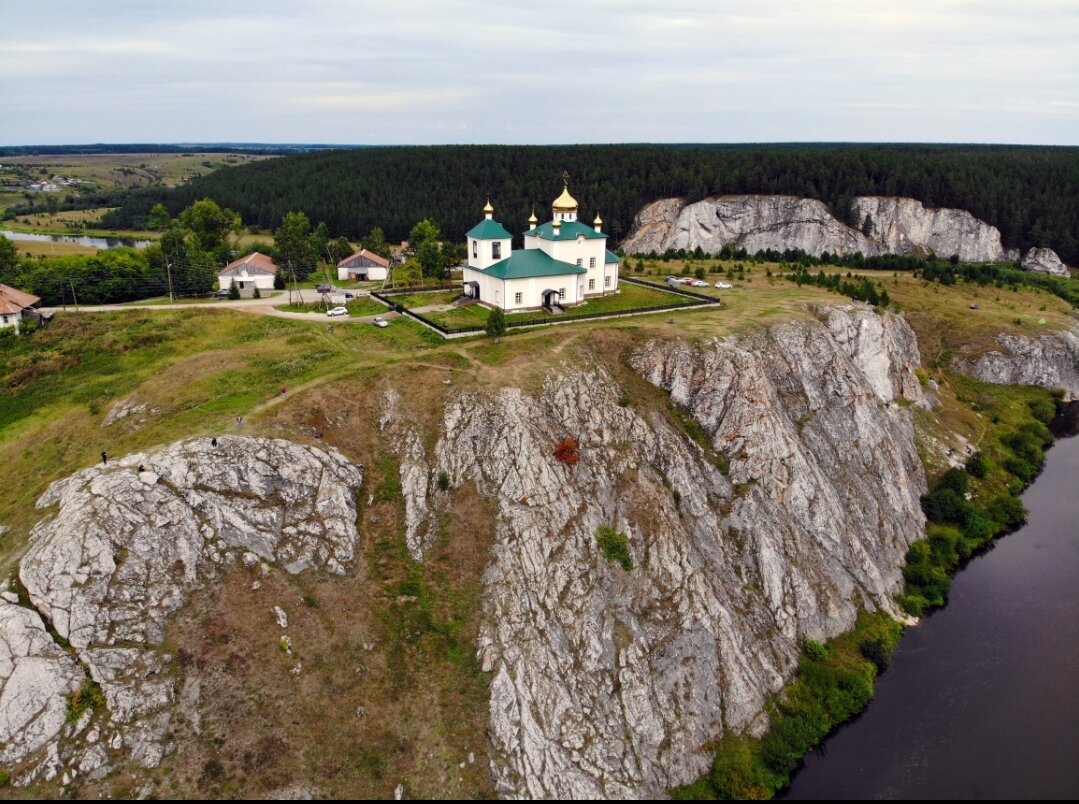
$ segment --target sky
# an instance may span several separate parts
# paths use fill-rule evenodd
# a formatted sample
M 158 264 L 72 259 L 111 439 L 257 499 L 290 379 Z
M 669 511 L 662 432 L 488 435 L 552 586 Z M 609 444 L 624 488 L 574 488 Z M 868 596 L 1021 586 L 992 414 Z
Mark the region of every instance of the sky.
M 400 0 L 393 2 L 188 0 L 184 2 L 5 0 L 0 4 L 0 145 L 148 142 L 256 142 L 361 144 L 854 141 L 1079 144 L 1079 1 L 963 2 L 956 0 L 654 0 L 511 2 Z

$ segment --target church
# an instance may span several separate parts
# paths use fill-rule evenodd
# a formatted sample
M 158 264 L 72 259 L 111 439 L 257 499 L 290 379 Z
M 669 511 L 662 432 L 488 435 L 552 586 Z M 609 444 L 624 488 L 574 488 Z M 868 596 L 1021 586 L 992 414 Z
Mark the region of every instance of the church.
M 568 177 L 564 176 L 564 191 L 552 204 L 552 220 L 539 225 L 534 210 L 529 220 L 530 229 L 524 233 L 524 249 L 512 250 L 512 236 L 494 217 L 494 210 L 489 200 L 484 208 L 484 219 L 467 233 L 468 260 L 463 270 L 464 294 L 492 307 L 499 307 L 508 312 L 543 309 L 556 313 L 585 302 L 590 298 L 618 292 L 619 258 L 606 248 L 607 235 L 602 232 L 602 221 L 597 213 L 592 228 L 578 221 L 578 203 L 568 192 Z

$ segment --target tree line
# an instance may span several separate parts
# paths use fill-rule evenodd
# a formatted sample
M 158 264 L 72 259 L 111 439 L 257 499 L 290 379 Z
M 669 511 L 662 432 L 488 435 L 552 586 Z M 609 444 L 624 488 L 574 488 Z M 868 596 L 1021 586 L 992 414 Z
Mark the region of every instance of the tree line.
M 823 200 L 840 220 L 850 221 L 852 199 L 860 195 L 909 196 L 933 207 L 961 208 L 999 228 L 1008 247 L 1049 246 L 1067 262 L 1079 264 L 1079 148 L 1018 146 L 886 145 L 791 145 L 450 146 L 388 147 L 312 152 L 249 164 L 214 173 L 177 188 L 140 188 L 127 193 L 121 206 L 107 217 L 106 225 L 119 228 L 143 227 L 154 204 L 163 203 L 172 215 L 204 196 L 239 212 L 245 224 L 263 229 L 276 228 L 290 211 L 303 211 L 313 220 L 325 221 L 330 229 L 355 240 L 379 225 L 390 240 L 404 239 L 417 219 L 435 220 L 450 241 L 459 241 L 478 218 L 489 194 L 499 219 L 512 231 L 522 231 L 534 205 L 542 219 L 551 200 L 559 194 L 563 169 L 571 173 L 570 187 L 586 218 L 600 212 L 615 242 L 626 236 L 640 207 L 662 197 L 685 197 L 690 203 L 717 194 L 789 194 Z
M 94 254 L 52 258 L 20 258 L 12 241 L 0 237 L 0 282 L 40 296 L 43 305 L 119 303 L 172 294 L 176 296 L 202 296 L 217 289 L 219 272 L 229 263 L 258 250 L 273 258 L 278 267 L 274 287 L 284 289 L 289 281 L 303 282 L 320 275 L 336 280 L 332 267 L 356 251 L 350 240 L 341 236 L 333 237 L 324 221 L 313 226 L 305 212 L 289 211 L 274 231 L 272 241 L 253 241 L 241 246 L 239 238 L 244 230 L 239 214 L 206 197 L 191 204 L 173 218 L 162 203 L 155 204 L 148 213 L 144 228 L 162 233 L 159 240 L 143 249 L 121 248 L 100 251 Z M 464 259 L 465 247 L 441 242 L 441 231 L 432 221 L 425 219 L 414 224 L 409 233 L 409 247 L 405 252 L 408 261 L 397 270 L 420 278 L 445 278 L 449 264 Z M 393 251 L 380 227 L 374 227 L 360 242 L 359 246 L 389 259 Z

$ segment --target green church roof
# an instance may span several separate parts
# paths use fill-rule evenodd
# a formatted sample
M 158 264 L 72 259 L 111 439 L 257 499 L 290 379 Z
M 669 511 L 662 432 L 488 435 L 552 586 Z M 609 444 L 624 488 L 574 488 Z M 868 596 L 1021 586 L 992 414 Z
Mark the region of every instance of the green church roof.
M 614 253 L 608 249 L 609 250 L 605 250 L 605 264 L 619 263 L 620 259 L 617 254 Z
M 580 236 L 590 239 L 606 238 L 608 236 L 601 232 L 596 232 L 594 228 L 585 225 L 578 221 L 566 221 L 561 223 L 559 234 L 555 236 L 553 222 L 546 222 L 527 232 L 526 234 L 548 240 L 572 240 Z
M 588 273 L 585 268 L 554 259 L 540 249 L 527 249 L 513 252 L 511 256 L 491 265 L 486 269 L 470 268 L 501 279 L 511 279 Z
M 497 221 L 485 219 L 468 231 L 466 237 L 487 240 L 492 240 L 511 239 L 512 235 Z

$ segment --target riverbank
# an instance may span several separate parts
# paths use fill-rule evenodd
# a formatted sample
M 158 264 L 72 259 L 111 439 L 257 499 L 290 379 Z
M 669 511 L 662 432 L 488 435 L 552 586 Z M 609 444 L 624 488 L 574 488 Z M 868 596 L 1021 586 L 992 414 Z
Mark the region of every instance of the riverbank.
M 1070 405 L 1059 405 L 1051 392 L 1035 387 L 995 386 L 965 380 L 970 396 L 989 423 L 979 447 L 963 468 L 950 468 L 931 485 L 932 491 L 921 498 L 927 518 L 926 537 L 910 545 L 904 570 L 905 592 L 896 599 L 911 615 L 919 617 L 948 603 L 952 575 L 965 565 L 970 556 L 1023 524 L 1027 513 L 1017 495 L 1038 474 L 1053 438 L 1047 426 L 1056 414 L 1071 411 Z M 712 769 L 697 781 L 671 791 L 674 799 L 767 798 L 786 788 L 805 755 L 841 725 L 860 713 L 874 697 L 875 677 L 888 667 L 902 627 L 881 612 L 861 616 L 853 629 L 823 645 L 807 640 L 795 678 L 767 707 L 771 728 L 762 738 L 727 733 L 718 741 Z
M 1021 497 L 1030 512 L 1025 526 L 976 555 L 954 579 L 948 605 L 906 632 L 893 656 L 891 669 L 879 681 L 872 706 L 809 754 L 784 797 L 793 799 L 878 798 L 1074 798 L 1079 795 L 1079 734 L 1079 700 L 1073 684 L 1079 670 L 1079 601 L 1074 590 L 1079 571 L 1079 545 L 1076 541 L 1075 477 L 1079 474 L 1079 438 L 1064 438 L 1049 450 L 1043 472 Z

